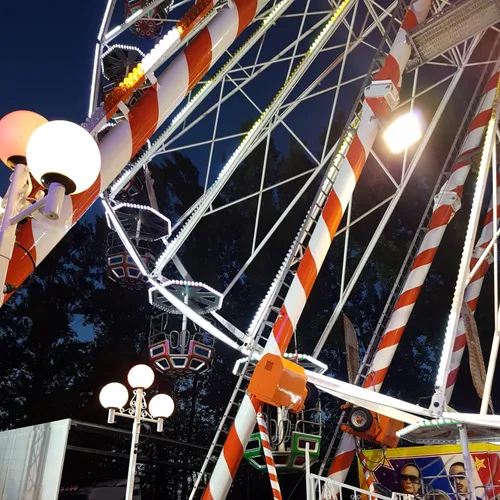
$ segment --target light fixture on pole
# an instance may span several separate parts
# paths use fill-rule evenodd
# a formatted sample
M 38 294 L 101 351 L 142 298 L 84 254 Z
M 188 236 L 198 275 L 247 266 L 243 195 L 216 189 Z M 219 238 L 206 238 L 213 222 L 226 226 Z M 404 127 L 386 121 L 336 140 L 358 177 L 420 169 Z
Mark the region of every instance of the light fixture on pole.
M 410 112 L 400 116 L 391 123 L 384 132 L 383 137 L 392 153 L 396 154 L 403 151 L 422 138 L 422 132 L 420 122 L 415 113 Z
M 15 111 L 3 117 L 0 121 L 0 159 L 14 171 L 11 177 L 10 185 L 2 204 L 4 208 L 0 224 L 0 290 L 1 294 L 14 292 L 15 286 L 5 283 L 8 266 L 14 249 L 16 228 L 18 223 L 37 212 L 47 219 L 56 221 L 61 215 L 66 195 L 85 191 L 95 182 L 99 175 L 101 160 L 97 144 L 87 131 L 78 125 L 65 121 L 48 122 L 44 117 L 29 111 Z M 30 174 L 43 186 L 49 189 L 46 195 L 41 191 L 32 194 L 33 187 Z
M 137 457 L 137 451 L 140 433 L 140 426 L 142 422 L 156 423 L 158 433 L 163 431 L 163 421 L 173 413 L 174 403 L 171 397 L 165 394 L 158 394 L 151 398 L 148 408 L 146 403 L 145 392 L 154 382 L 154 372 L 148 365 L 140 364 L 135 366 L 129 371 L 127 379 L 134 392 L 128 408 L 124 408 L 129 398 L 128 390 L 124 385 L 115 382 L 107 384 L 100 392 L 99 399 L 102 406 L 108 410 L 108 423 L 115 423 L 115 416 L 133 419 L 133 428 L 125 500 L 132 500 L 135 480 L 135 473 Z

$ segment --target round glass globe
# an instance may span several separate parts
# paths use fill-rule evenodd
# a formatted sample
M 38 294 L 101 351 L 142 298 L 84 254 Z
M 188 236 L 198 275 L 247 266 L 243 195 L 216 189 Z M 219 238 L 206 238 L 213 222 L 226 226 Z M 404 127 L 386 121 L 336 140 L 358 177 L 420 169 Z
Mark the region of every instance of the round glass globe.
M 165 394 L 157 394 L 150 400 L 149 405 L 149 412 L 153 418 L 168 418 L 173 412 L 175 407 L 174 402 L 171 397 Z
M 143 389 L 147 389 L 153 384 L 154 380 L 154 372 L 148 365 L 140 364 L 135 366 L 129 371 L 128 376 L 128 381 L 131 387 L 135 389 L 139 388 Z
M 26 156 L 30 172 L 37 181 L 47 187 L 50 182 L 59 178 L 68 179 L 68 183 L 61 182 L 66 188 L 66 194 L 83 192 L 90 188 L 98 177 L 101 164 L 101 156 L 97 144 L 89 133 L 79 125 L 67 121 L 58 120 L 48 122 L 34 131 L 29 140 L 26 150 Z
M 129 395 L 127 388 L 123 385 L 119 383 L 113 382 L 115 383 L 110 383 L 103 387 L 99 395 L 99 399 L 102 406 L 107 409 L 120 409 L 124 407 L 128 400 Z
M 13 167 L 14 161 L 9 161 L 9 158 L 16 157 L 26 157 L 26 150 L 28 142 L 31 136 L 36 129 L 47 122 L 45 118 L 31 111 L 20 110 L 9 113 L 0 120 L 0 159 L 7 165 Z

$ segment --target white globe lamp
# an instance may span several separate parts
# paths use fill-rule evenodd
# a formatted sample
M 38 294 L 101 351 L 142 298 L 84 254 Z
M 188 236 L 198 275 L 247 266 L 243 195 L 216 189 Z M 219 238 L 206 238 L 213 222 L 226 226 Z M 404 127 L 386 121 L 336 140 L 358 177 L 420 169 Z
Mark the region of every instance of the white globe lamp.
M 107 409 L 111 409 L 118 410 L 123 408 L 127 402 L 129 396 L 127 388 L 123 385 L 119 383 L 110 383 L 103 387 L 99 395 L 99 399 L 102 406 Z
M 147 389 L 153 384 L 154 380 L 154 372 L 148 365 L 140 364 L 135 366 L 129 371 L 128 376 L 128 382 L 132 388 L 137 389 Z
M 60 120 L 44 123 L 31 134 L 26 150 L 26 156 L 29 169 L 34 178 L 41 184 L 48 188 L 53 182 L 65 187 L 65 194 L 76 194 L 88 190 L 98 177 L 101 164 L 100 152 L 96 142 L 88 132 L 80 126 L 71 122 Z
M 173 412 L 175 407 L 174 402 L 171 397 L 165 394 L 157 394 L 150 400 L 149 405 L 149 412 L 153 418 L 168 418 Z

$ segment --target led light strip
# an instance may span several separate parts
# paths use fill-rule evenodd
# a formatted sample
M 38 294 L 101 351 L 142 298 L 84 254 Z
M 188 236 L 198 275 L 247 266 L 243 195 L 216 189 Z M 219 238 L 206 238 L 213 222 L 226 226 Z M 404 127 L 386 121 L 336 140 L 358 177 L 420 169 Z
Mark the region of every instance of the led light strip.
M 153 274 L 158 276 L 172 257 L 179 249 L 193 229 L 197 222 L 213 202 L 245 155 L 253 143 L 279 107 L 293 89 L 295 84 L 302 76 L 315 59 L 311 56 L 316 56 L 328 40 L 327 35 L 333 32 L 340 14 L 344 12 L 351 0 L 344 0 L 335 13 L 330 18 L 314 41 L 304 57 L 289 76 L 267 108 L 262 113 L 245 136 L 240 144 L 230 157 L 212 185 L 194 208 L 190 216 L 176 235 L 169 243 L 158 259 Z
M 153 155 L 165 141 L 177 128 L 181 122 L 195 107 L 199 100 L 205 98 L 215 87 L 222 79 L 228 69 L 237 63 L 245 55 L 247 48 L 251 48 L 258 38 L 257 35 L 265 29 L 269 29 L 271 21 L 275 20 L 280 15 L 286 10 L 293 0 L 281 0 L 269 13 L 264 20 L 261 25 L 245 44 L 237 50 L 233 57 L 224 64 L 219 71 L 200 88 L 174 117 L 169 125 L 154 142 L 151 152 L 145 153 L 137 159 L 134 166 L 122 173 L 112 184 L 110 188 L 110 195 L 112 199 L 118 192 L 128 181 Z
M 122 208 L 132 208 L 140 210 L 150 211 L 160 218 L 168 223 L 168 235 L 162 236 L 157 239 L 160 239 L 165 237 L 168 238 L 171 233 L 171 220 L 159 212 L 159 211 L 152 207 L 147 205 L 143 205 L 127 202 L 120 202 L 113 206 L 113 210 L 116 211 L 120 210 Z

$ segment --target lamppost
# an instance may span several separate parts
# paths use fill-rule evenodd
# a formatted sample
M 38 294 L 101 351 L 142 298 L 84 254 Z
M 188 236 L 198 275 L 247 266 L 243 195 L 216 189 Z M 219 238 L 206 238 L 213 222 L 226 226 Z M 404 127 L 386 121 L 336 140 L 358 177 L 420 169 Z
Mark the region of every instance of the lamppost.
M 49 122 L 43 117 L 30 111 L 15 111 L 0 119 L 0 159 L 13 170 L 8 191 L 1 204 L 0 216 L 0 307 L 3 294 L 13 293 L 15 285 L 5 283 L 8 268 L 16 242 L 16 229 L 18 224 L 29 217 L 47 221 L 47 227 L 63 226 L 68 223 L 68 215 L 73 211 L 69 195 L 81 193 L 90 188 L 98 178 L 101 164 L 100 152 L 94 139 L 85 129 L 73 123 L 60 120 Z M 35 266 L 36 255 L 28 249 L 24 249 Z M 32 189 L 34 178 L 45 190 Z
M 156 423 L 158 433 L 163 431 L 163 420 L 167 418 L 173 413 L 174 403 L 171 397 L 165 394 L 158 394 L 151 398 L 148 408 L 146 403 L 145 392 L 154 382 L 154 372 L 148 365 L 140 364 L 135 366 L 129 371 L 127 379 L 129 384 L 133 390 L 133 396 L 129 403 L 129 407 L 125 408 L 129 398 L 129 392 L 124 385 L 114 382 L 107 384 L 100 392 L 99 399 L 102 406 L 108 410 L 108 423 L 115 423 L 115 416 L 133 419 L 132 438 L 126 491 L 125 500 L 132 500 L 135 480 L 135 473 L 137 457 L 137 451 L 140 433 L 140 426 L 142 422 Z

